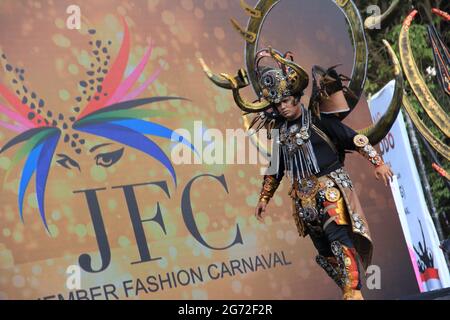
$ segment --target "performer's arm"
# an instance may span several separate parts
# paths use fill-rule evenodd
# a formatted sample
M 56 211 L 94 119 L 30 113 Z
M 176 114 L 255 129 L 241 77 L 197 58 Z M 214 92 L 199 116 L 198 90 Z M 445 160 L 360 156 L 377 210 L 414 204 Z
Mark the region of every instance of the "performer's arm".
M 361 134 L 355 134 L 352 140 L 354 147 L 355 150 L 362 155 L 367 159 L 376 167 L 378 167 L 384 165 L 384 161 L 383 160 L 376 150 L 369 142 L 369 140 L 365 135 Z
M 276 174 L 270 175 L 264 175 L 262 186 L 260 193 L 259 199 L 260 203 L 262 201 L 268 203 L 273 196 L 279 185 L 284 175 L 284 169 L 285 171 L 283 157 L 281 147 L 279 150 L 278 165 L 278 169 Z M 270 166 L 273 166 L 273 161 L 271 161 Z
M 375 167 L 374 173 L 378 181 L 381 177 L 383 180 L 385 185 L 387 186 L 390 179 L 392 182 L 393 173 L 389 165 L 385 164 L 383 160 L 374 147 L 369 143 L 369 139 L 364 135 L 358 134 L 353 137 L 353 141 L 356 150 L 372 163 Z
M 377 179 L 383 178 L 385 185 L 387 185 L 388 180 L 392 178 L 393 174 L 389 166 L 385 165 L 382 159 L 377 152 L 369 142 L 368 138 L 364 135 L 358 134 L 355 131 L 344 124 L 335 115 L 322 115 L 323 121 L 322 123 L 326 126 L 331 136 L 338 140 L 338 142 L 343 150 L 356 150 L 372 163 L 375 167 L 375 175 Z M 345 91 L 341 80 L 348 80 L 348 78 L 338 74 L 334 66 L 326 70 L 326 74 L 321 82 L 319 91 L 323 92 L 317 96 L 330 96 L 339 91 Z M 345 88 L 348 94 L 351 94 L 351 91 Z
M 263 222 L 262 216 L 265 212 L 268 203 L 273 196 L 279 185 L 284 175 L 284 169 L 285 171 L 282 153 L 280 148 L 280 155 L 278 159 L 278 172 L 273 175 L 264 175 L 262 186 L 259 197 L 259 201 L 255 210 L 255 216 L 259 221 Z M 270 165 L 272 167 L 272 160 Z
M 343 123 L 334 115 L 322 116 L 322 121 L 330 135 L 334 137 L 342 147 L 346 150 L 356 151 L 362 155 L 374 165 L 375 169 L 375 175 L 377 179 L 383 178 L 385 185 L 387 185 L 388 180 L 392 178 L 393 174 L 389 166 L 385 164 L 383 160 L 374 147 L 369 143 L 369 139 L 365 135 L 359 134 Z

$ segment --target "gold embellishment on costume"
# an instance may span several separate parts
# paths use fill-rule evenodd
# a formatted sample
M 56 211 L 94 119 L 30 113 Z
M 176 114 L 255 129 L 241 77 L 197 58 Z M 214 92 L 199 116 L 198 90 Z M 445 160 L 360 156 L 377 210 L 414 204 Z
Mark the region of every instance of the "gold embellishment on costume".
M 230 19 L 231 22 L 233 26 L 244 38 L 246 42 L 253 43 L 256 41 L 256 34 L 252 32 L 246 31 L 241 27 L 235 19 Z
M 366 146 L 369 142 L 369 140 L 365 135 L 359 134 L 354 137 L 353 141 L 356 146 L 361 148 Z
M 348 0 L 336 0 L 336 4 L 341 7 L 344 7 L 348 2 Z
M 268 203 L 273 196 L 280 183 L 275 177 L 271 176 L 265 176 L 264 179 L 261 192 L 260 191 L 260 196 L 259 201 L 264 201 Z
M 317 177 L 311 175 L 310 177 L 299 180 L 301 181 L 296 180 L 293 184 L 290 193 L 289 193 L 294 200 L 300 206 L 296 210 L 300 218 L 308 222 L 316 220 L 318 215 L 317 209 L 316 194 L 318 193 L 320 185 Z
M 325 199 L 328 203 L 323 209 L 323 211 L 328 213 L 338 225 L 350 225 L 349 212 L 346 205 L 345 198 L 344 200 L 345 195 L 336 185 L 332 178 L 331 179 L 326 176 L 319 177 L 320 188 L 324 193 Z M 346 187 L 351 187 L 351 180 L 349 180 L 348 175 L 342 170 L 338 169 L 337 171 L 333 171 L 333 174 L 339 182 L 339 186 L 343 188 L 342 184 L 345 183 Z M 327 191 L 329 191 L 327 195 Z M 331 221 L 327 222 L 330 223 Z M 325 224 L 324 227 L 325 230 Z
M 315 195 L 314 197 L 304 198 L 306 199 L 301 199 L 301 205 L 303 209 L 309 209 L 307 208 L 315 209 L 316 205 Z
M 261 11 L 253 8 L 249 5 L 243 0 L 241 0 L 240 3 L 241 8 L 250 16 L 256 18 L 261 18 L 262 14 Z
M 238 84 L 235 78 L 234 78 L 228 74 L 224 73 L 220 73 L 221 76 L 229 81 L 231 85 L 232 89 L 234 89 L 238 88 Z
M 357 254 L 356 249 L 347 247 L 338 241 L 333 241 L 331 244 L 331 250 L 333 254 L 336 258 L 337 266 L 336 264 L 337 278 L 340 280 L 336 283 L 341 287 L 344 295 L 343 297 L 345 300 L 362 299 L 359 289 L 360 289 L 360 276 L 358 267 Z
M 319 183 L 317 177 L 313 176 L 309 176 L 311 177 L 305 179 L 301 179 L 300 184 L 296 183 L 294 183 L 294 189 L 297 185 L 297 196 L 302 200 L 307 200 L 310 198 L 315 197 L 319 189 Z
M 283 93 L 287 88 L 287 81 L 285 80 L 281 80 L 279 84 L 278 92 L 279 91 L 281 93 Z
M 343 197 L 342 197 L 335 203 L 337 207 L 335 210 L 337 214 L 337 218 L 336 223 L 339 225 L 349 225 L 350 223 L 347 206 L 346 207 L 345 201 Z
M 351 110 L 356 106 L 363 91 L 364 83 L 366 78 L 367 60 L 367 44 L 364 32 L 364 27 L 360 18 L 357 7 L 351 1 L 345 0 L 335 0 L 336 5 L 341 9 L 346 17 L 355 48 L 354 53 L 354 66 L 352 74 L 352 80 L 349 85 L 350 90 L 346 95 Z M 258 18 L 251 16 L 248 22 L 245 30 L 233 19 L 232 24 L 244 37 L 246 41 L 245 48 L 245 62 L 249 77 L 250 82 L 255 92 L 259 95 L 261 91 L 256 66 L 258 42 L 263 25 L 274 6 L 281 2 L 280 0 L 259 0 L 253 9 L 246 5 L 246 12 L 262 17 Z M 293 92 L 298 94 L 305 89 L 308 84 L 308 73 L 288 58 L 276 57 L 277 61 L 281 63 L 284 67 L 288 67 L 294 70 L 298 75 L 295 82 Z M 249 107 L 234 99 L 239 108 L 247 112 L 257 112 L 264 111 L 268 106 L 264 105 L 260 105 Z M 350 91 L 354 93 L 350 95 Z
M 204 72 L 211 81 L 218 86 L 225 89 L 231 90 L 233 89 L 231 84 L 230 81 L 219 74 L 214 74 L 202 58 L 198 58 L 198 60 L 201 65 Z M 234 79 L 237 83 L 238 88 L 242 88 L 247 86 L 249 85 L 248 78 L 246 71 L 243 69 L 239 69 L 236 76 L 235 75 Z
M 382 159 L 379 155 L 375 148 L 371 145 L 367 144 L 363 147 L 357 147 L 357 151 L 370 161 L 371 163 L 377 167 L 383 165 L 384 163 Z
M 340 191 L 336 188 L 334 187 L 330 187 L 332 188 L 327 188 L 325 192 L 325 198 L 330 202 L 337 202 L 340 198 Z
M 346 289 L 344 291 L 343 300 L 364 300 L 364 299 L 360 290 Z

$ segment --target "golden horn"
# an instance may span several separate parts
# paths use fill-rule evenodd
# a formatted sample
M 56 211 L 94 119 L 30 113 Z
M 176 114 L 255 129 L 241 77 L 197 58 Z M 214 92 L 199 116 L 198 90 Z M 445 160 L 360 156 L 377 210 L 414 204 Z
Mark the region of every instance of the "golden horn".
M 414 60 L 409 37 L 409 29 L 413 19 L 417 13 L 415 9 L 404 21 L 399 37 L 399 46 L 400 56 L 404 72 L 409 83 L 416 97 L 428 115 L 440 130 L 448 137 L 450 137 L 450 128 L 449 126 L 450 120 L 446 113 L 435 99 L 424 81 Z
M 254 103 L 246 101 L 245 100 L 240 94 L 239 89 L 236 85 L 235 79 L 226 74 L 221 74 L 223 77 L 227 79 L 230 83 L 232 88 L 233 96 L 235 102 L 240 109 L 245 112 L 250 112 L 252 113 L 259 112 L 263 111 L 267 109 L 271 106 L 270 102 L 264 100 L 260 102 L 256 102 Z
M 390 45 L 386 40 L 383 40 L 383 44 L 385 45 L 387 49 L 392 62 L 394 71 L 395 79 L 395 87 L 392 99 L 389 106 L 387 110 L 375 125 L 369 127 L 358 131 L 368 137 L 371 144 L 374 145 L 378 144 L 388 133 L 395 121 L 401 108 L 404 85 L 403 75 L 400 67 L 400 63 L 394 51 Z
M 203 69 L 203 70 L 207 76 L 213 83 L 222 88 L 231 90 L 232 88 L 230 82 L 221 75 L 214 74 L 204 61 L 202 58 L 198 58 L 199 61 Z M 238 88 L 242 88 L 247 86 L 249 85 L 248 78 L 245 71 L 246 70 L 240 69 L 237 76 L 232 80 L 236 83 Z

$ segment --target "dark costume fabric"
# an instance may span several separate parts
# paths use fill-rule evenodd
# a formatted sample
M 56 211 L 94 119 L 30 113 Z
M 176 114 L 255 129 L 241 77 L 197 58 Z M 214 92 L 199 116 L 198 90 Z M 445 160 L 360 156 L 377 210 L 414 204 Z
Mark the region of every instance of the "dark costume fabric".
M 359 151 L 369 158 L 368 153 L 355 145 L 354 139 L 357 134 L 354 130 L 345 125 L 334 115 L 322 114 L 320 118 L 313 116 L 311 122 L 309 139 L 312 145 L 319 169 L 319 173 L 313 174 L 317 179 L 316 195 L 313 204 L 319 215 L 313 219 L 304 212 L 301 198 L 302 190 L 301 182 L 295 179 L 296 173 L 301 171 L 297 168 L 302 165 L 295 161 L 289 169 L 294 172 L 289 193 L 292 199 L 292 213 L 300 236 L 310 235 L 312 240 L 320 255 L 327 257 L 331 257 L 331 243 L 337 241 L 349 248 L 355 248 L 365 269 L 370 265 L 373 248 L 369 228 L 359 201 L 352 184 L 351 180 L 343 167 L 345 158 L 345 153 L 349 151 Z M 279 154 L 278 171 L 275 175 L 265 176 L 266 192 L 269 188 L 272 195 L 285 174 L 285 168 L 286 159 L 282 149 Z M 287 122 L 287 128 L 299 123 L 300 119 Z M 266 194 L 263 187 L 262 197 Z M 370 145 L 370 152 L 374 150 Z

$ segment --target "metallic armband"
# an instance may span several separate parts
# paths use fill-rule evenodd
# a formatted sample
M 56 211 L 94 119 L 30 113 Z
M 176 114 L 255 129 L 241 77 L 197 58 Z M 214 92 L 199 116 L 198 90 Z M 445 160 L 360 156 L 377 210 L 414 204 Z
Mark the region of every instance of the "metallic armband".
M 373 146 L 369 143 L 369 140 L 365 135 L 359 134 L 354 137 L 353 141 L 356 147 L 356 150 L 372 163 L 374 165 L 377 167 L 383 165 L 384 163 L 383 159 L 381 157 Z
M 260 193 L 260 196 L 259 201 L 264 201 L 268 203 L 273 196 L 280 183 L 274 176 L 266 175 L 265 177 L 264 175 L 264 180 L 262 185 L 262 189 Z

